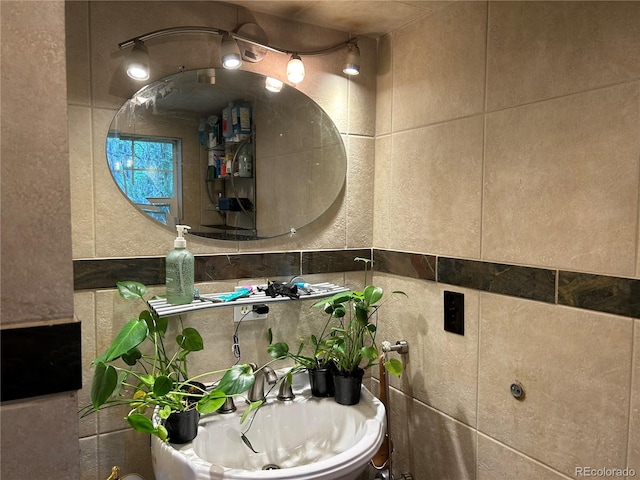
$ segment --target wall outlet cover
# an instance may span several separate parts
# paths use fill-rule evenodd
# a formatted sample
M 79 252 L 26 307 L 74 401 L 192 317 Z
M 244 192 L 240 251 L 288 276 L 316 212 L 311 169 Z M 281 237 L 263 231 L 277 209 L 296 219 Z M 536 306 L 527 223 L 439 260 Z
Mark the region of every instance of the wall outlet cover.
M 464 335 L 464 294 L 458 292 L 444 291 L 444 330 L 450 332 L 455 333 L 460 335 Z

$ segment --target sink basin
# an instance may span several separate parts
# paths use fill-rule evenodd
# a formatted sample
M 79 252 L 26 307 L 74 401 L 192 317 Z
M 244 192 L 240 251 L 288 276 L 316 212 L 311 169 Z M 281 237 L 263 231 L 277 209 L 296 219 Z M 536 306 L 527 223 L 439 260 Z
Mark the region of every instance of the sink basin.
M 385 409 L 382 403 L 363 386 L 359 405 L 349 406 L 337 404 L 333 398 L 316 398 L 311 395 L 306 372 L 294 375 L 293 390 L 297 397 L 292 401 L 283 402 L 276 399 L 276 391 L 270 393 L 264 406 L 260 408 L 251 427 L 246 435 L 257 453 L 252 452 L 243 442 L 240 435 L 248 424 L 249 418 L 241 426 L 240 418 L 246 406 L 241 398 L 236 399 L 237 411 L 231 414 L 212 414 L 201 417 L 197 437 L 190 443 L 179 445 L 167 444 L 152 436 L 152 452 L 155 480 L 266 479 L 279 480 L 355 480 L 365 468 L 382 443 L 385 432 Z

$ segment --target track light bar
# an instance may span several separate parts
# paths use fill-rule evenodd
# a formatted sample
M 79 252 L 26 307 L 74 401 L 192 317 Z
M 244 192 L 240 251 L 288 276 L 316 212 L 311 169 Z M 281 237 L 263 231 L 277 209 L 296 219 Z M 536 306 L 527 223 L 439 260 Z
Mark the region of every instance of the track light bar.
M 205 34 L 223 36 L 222 51 L 222 63 L 225 68 L 238 68 L 241 64 L 241 59 L 236 41 L 240 41 L 278 53 L 290 55 L 301 63 L 300 56 L 311 56 L 327 54 L 346 47 L 348 49 L 346 65 L 350 65 L 351 69 L 345 67 L 344 72 L 350 75 L 357 75 L 359 71 L 359 52 L 357 44 L 358 39 L 354 38 L 323 49 L 308 51 L 294 51 L 275 47 L 235 33 L 215 28 L 187 26 L 167 28 L 150 32 L 119 43 L 118 47 L 122 50 L 133 46 L 132 55 L 139 60 L 146 52 L 145 42 L 160 37 L 179 34 Z M 131 76 L 136 79 L 145 80 L 148 78 Z M 148 73 L 149 64 L 147 56 L 146 65 Z M 229 58 L 237 61 L 231 63 L 227 62 Z M 304 73 L 304 65 L 301 69 Z

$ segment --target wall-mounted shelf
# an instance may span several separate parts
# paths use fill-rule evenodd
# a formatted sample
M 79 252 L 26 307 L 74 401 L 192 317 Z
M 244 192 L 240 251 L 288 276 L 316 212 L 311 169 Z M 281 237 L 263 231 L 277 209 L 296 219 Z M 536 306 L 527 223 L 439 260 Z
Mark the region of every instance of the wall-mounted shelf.
M 261 291 L 255 291 L 248 297 L 239 298 L 233 301 L 226 302 L 222 301 L 220 297 L 234 292 L 227 292 L 215 294 L 200 294 L 200 300 L 194 300 L 191 304 L 179 305 L 172 305 L 167 303 L 166 299 L 155 299 L 148 302 L 149 306 L 157 316 L 161 318 L 215 308 L 234 307 L 243 305 L 264 304 L 277 302 L 316 299 L 332 296 L 337 293 L 349 291 L 349 289 L 345 287 L 325 282 L 326 283 L 311 284 L 311 289 L 315 293 L 305 293 L 299 290 L 300 296 L 298 299 L 292 299 L 288 297 L 279 296 L 274 298 Z

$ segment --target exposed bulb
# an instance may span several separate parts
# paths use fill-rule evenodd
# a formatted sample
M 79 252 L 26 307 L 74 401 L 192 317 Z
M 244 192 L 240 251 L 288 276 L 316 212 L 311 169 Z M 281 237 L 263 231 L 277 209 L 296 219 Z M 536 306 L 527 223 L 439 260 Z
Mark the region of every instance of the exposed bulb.
M 300 58 L 297 54 L 293 54 L 287 66 L 286 74 L 289 81 L 294 84 L 298 84 L 302 82 L 304 78 L 305 74 L 304 64 Z
M 149 59 L 147 48 L 142 41 L 136 40 L 133 48 L 127 60 L 127 75 L 134 80 L 143 81 L 148 80 L 150 76 Z
M 347 48 L 348 48 L 346 57 L 345 62 L 343 68 L 343 73 L 350 75 L 358 75 L 360 68 L 360 53 L 358 45 L 353 45 L 349 44 Z
M 237 69 L 242 65 L 242 61 L 240 51 L 238 46 L 235 40 L 232 36 L 227 33 L 226 32 L 223 36 L 221 48 L 221 54 L 222 64 L 225 69 Z
M 283 86 L 283 82 L 279 80 L 272 77 L 266 77 L 265 84 L 265 88 L 270 91 L 276 93 L 280 92 Z

